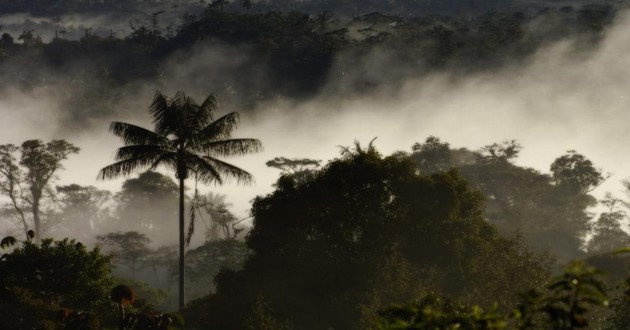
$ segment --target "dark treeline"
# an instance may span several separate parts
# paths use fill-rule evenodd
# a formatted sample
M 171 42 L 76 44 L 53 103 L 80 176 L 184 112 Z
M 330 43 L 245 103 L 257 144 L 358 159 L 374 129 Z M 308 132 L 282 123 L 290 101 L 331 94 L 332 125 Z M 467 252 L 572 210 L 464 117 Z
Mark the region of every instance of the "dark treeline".
M 41 86 L 51 90 L 66 110 L 66 124 L 84 124 L 87 118 L 103 118 L 121 112 L 120 102 L 147 85 L 162 89 L 172 78 L 174 65 L 182 65 L 201 50 L 216 50 L 216 54 L 208 56 L 207 61 L 219 61 L 222 72 L 205 66 L 194 69 L 190 82 L 220 74 L 222 80 L 216 82 L 216 93 L 225 104 L 236 104 L 245 109 L 252 107 L 262 101 L 280 98 L 303 99 L 326 92 L 335 97 L 369 93 L 384 88 L 393 90 L 408 79 L 436 72 L 465 73 L 501 70 L 520 63 L 542 46 L 566 38 L 574 38 L 579 41 L 575 47 L 577 52 L 590 50 L 614 18 L 619 8 L 608 5 L 592 5 L 581 7 L 555 7 L 532 11 L 491 11 L 474 16 L 452 16 L 436 15 L 400 16 L 375 13 L 347 18 L 328 12 L 314 14 L 273 12 L 257 13 L 228 11 L 217 5 L 210 5 L 198 15 L 186 14 L 175 27 L 160 21 L 162 16 L 159 11 L 132 25 L 133 31 L 127 36 L 96 35 L 87 27 L 81 40 L 67 40 L 61 26 L 51 42 L 44 42 L 36 30 L 25 30 L 19 35 L 3 34 L 0 40 L 1 79 L 27 90 Z M 243 76 L 237 72 L 250 72 Z
M 147 10 L 149 8 L 198 8 L 208 4 L 234 11 L 252 11 L 257 12 L 280 11 L 286 12 L 293 11 L 299 11 L 313 14 L 324 11 L 330 11 L 346 16 L 355 16 L 375 12 L 396 15 L 418 15 L 431 14 L 462 15 L 466 13 L 478 14 L 492 9 L 505 10 L 537 10 L 547 7 L 548 3 L 541 1 L 515 0 L 498 1 L 494 0 L 479 0 L 464 2 L 453 0 L 436 1 L 426 0 L 399 0 L 395 1 L 381 0 L 360 1 L 356 0 L 308 0 L 304 1 L 288 0 L 68 0 L 64 1 L 52 0 L 11 0 L 0 3 L 0 13 L 30 13 L 37 16 L 51 16 L 72 13 L 101 13 L 105 11 L 119 11 L 123 12 Z M 619 3 L 612 1 L 601 1 L 586 0 L 582 1 L 554 1 L 554 6 L 585 5 L 607 3 Z
M 601 203 L 609 207 L 596 223 L 591 222 L 590 208 L 599 202 L 589 193 L 606 179 L 590 160 L 572 150 L 554 160 L 548 174 L 513 164 L 522 146 L 515 141 L 489 145 L 478 150 L 454 149 L 434 136 L 415 144 L 410 152 L 399 152 L 383 158 L 373 146 L 344 149 L 341 157 L 317 171 L 309 167 L 296 169 L 295 163 L 307 164 L 309 160 L 289 162 L 273 193 L 256 198 L 251 209 L 255 224 L 245 241 L 252 252 L 240 271 L 224 270 L 215 278 L 217 292 L 190 303 L 184 313 L 188 323 L 197 328 L 258 329 L 260 324 L 279 329 L 303 328 L 368 329 L 380 324 L 385 329 L 421 328 L 436 326 L 441 329 L 459 322 L 473 329 L 537 329 L 541 328 L 572 329 L 565 319 L 572 303 L 581 306 L 570 314 L 595 327 L 623 328 L 627 322 L 623 280 L 627 278 L 628 258 L 610 253 L 630 243 L 630 235 L 621 229 L 625 213 L 618 206 L 623 202 L 609 195 Z M 385 306 L 413 302 L 417 303 L 382 314 Z M 472 304 L 480 306 L 489 314 L 475 314 Z M 588 264 L 607 269 L 608 278 Z M 613 300 L 614 309 L 602 308 Z M 520 311 L 508 317 L 511 309 Z M 587 262 L 570 262 L 579 258 Z
M 471 329 L 572 329 L 576 324 L 615 329 L 627 328 L 627 256 L 611 253 L 630 244 L 630 235 L 623 230 L 625 201 L 608 193 L 600 202 L 605 208 L 596 220 L 588 211 L 599 202 L 591 194 L 606 178 L 589 159 L 572 150 L 555 158 L 546 173 L 514 164 L 522 147 L 515 140 L 492 144 L 475 151 L 463 148 L 456 149 L 434 136 L 422 142 L 413 145 L 411 151 L 382 156 L 373 145 L 343 148 L 340 157 L 319 168 L 319 161 L 279 157 L 266 164 L 283 171 L 272 193 L 255 198 L 251 212 L 253 224 L 249 232 L 229 210 L 224 196 L 197 194 L 187 197 L 187 208 L 196 214 L 199 240 L 186 253 L 187 306 L 182 312 L 188 329 L 322 329 L 403 329 L 470 324 Z M 14 328 L 49 325 L 51 329 L 85 328 L 88 320 L 94 329 L 115 322 L 116 314 L 105 292 L 116 283 L 133 287 L 138 298 L 127 308 L 134 318 L 154 310 L 173 311 L 177 279 L 177 250 L 173 244 L 159 245 L 174 239 L 178 185 L 169 177 L 153 171 L 126 180 L 117 195 L 91 187 L 68 185 L 42 195 L 42 237 L 65 236 L 96 243 L 100 248 L 91 251 L 77 241 L 43 239 L 36 243 L 32 233 L 2 239 L 2 248 L 18 245 L 0 256 L 1 306 L 19 317 L 4 319 L 0 325 Z M 6 151 L 25 152 L 17 147 L 4 150 L 4 169 L 14 164 Z M 67 308 L 62 322 L 52 316 L 59 308 Z M 14 206 L 6 205 L 4 216 L 16 215 Z M 28 198 L 16 199 L 18 205 L 28 206 Z M 6 171 L 0 189 L 8 186 Z M 592 266 L 608 271 L 607 277 Z M 28 191 L 29 181 L 20 181 Z

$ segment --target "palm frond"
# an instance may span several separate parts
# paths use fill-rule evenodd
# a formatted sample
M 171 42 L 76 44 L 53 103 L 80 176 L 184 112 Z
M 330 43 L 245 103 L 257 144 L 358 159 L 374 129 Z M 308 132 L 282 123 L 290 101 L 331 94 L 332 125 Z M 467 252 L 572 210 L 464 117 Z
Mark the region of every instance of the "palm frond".
M 209 120 L 214 120 L 213 115 L 214 111 L 216 111 L 218 104 L 216 97 L 212 94 L 210 94 L 204 101 L 200 106 L 201 109 L 204 109 L 204 114 L 205 112 L 208 116 Z
M 119 148 L 116 153 L 115 158 L 118 161 L 122 160 L 140 158 L 155 159 L 165 154 L 174 153 L 176 150 L 167 146 L 155 145 L 129 145 L 124 147 Z
M 190 108 L 187 114 L 186 122 L 189 128 L 190 127 L 196 132 L 201 130 L 208 125 L 214 120 L 213 114 L 217 107 L 217 101 L 214 95 L 210 94 L 203 102 L 201 105 L 196 104 L 194 101 L 189 104 Z
M 179 91 L 171 98 L 172 104 L 175 107 L 183 107 L 189 99 L 184 91 Z
M 164 95 L 159 91 L 157 91 L 153 101 L 149 108 L 149 110 L 154 120 L 153 120 L 155 131 L 158 134 L 165 136 L 169 135 L 175 131 L 175 127 L 173 127 L 173 123 L 177 122 L 176 112 L 173 105 L 173 100 Z
M 195 129 L 194 126 L 188 126 L 193 123 L 189 122 L 190 113 L 194 113 L 196 105 L 194 101 L 190 98 L 186 96 L 185 92 L 179 90 L 172 99 L 171 107 L 174 114 L 174 118 L 176 118 L 172 123 L 175 128 L 176 126 L 176 135 L 180 138 L 187 139 Z
M 176 152 L 169 152 L 161 155 L 150 165 L 149 170 L 155 170 L 158 166 L 163 165 L 164 165 L 171 168 L 176 174 L 177 172 L 177 158 L 178 156 Z
M 209 108 L 200 106 L 192 98 L 188 97 L 184 101 L 180 110 L 183 114 L 183 120 L 187 129 L 187 133 L 193 133 L 189 135 L 191 135 L 207 126 L 211 122 L 212 116 L 211 112 L 208 112 Z
M 221 117 L 216 120 L 204 128 L 199 131 L 193 138 L 197 143 L 211 142 L 212 141 L 228 139 L 231 137 L 231 133 L 237 126 L 239 122 L 239 116 L 237 112 L 232 112 Z
M 225 181 L 229 181 L 233 179 L 237 181 L 237 183 L 249 184 L 253 182 L 253 176 L 248 172 L 238 167 L 209 156 L 204 156 L 203 159 L 207 165 L 205 166 L 211 167 L 217 172 L 221 174 L 221 178 Z M 200 176 L 200 181 L 207 183 L 211 181 L 202 181 Z
M 187 169 L 195 173 L 198 181 L 205 183 L 216 182 L 222 185 L 223 181 L 222 176 L 220 172 L 203 158 L 193 153 L 187 153 L 185 156 L 185 160 L 187 165 Z
M 131 158 L 119 161 L 105 167 L 100 170 L 97 179 L 104 179 L 115 178 L 124 175 L 130 174 L 139 169 L 145 168 L 151 166 L 155 160 L 155 158 L 140 157 L 136 158 Z
M 112 122 L 110 125 L 109 131 L 115 135 L 123 139 L 124 145 L 160 145 L 168 143 L 168 139 L 166 137 L 139 126 L 122 122 Z
M 239 156 L 262 151 L 262 143 L 257 139 L 229 139 L 227 140 L 222 140 L 206 143 L 200 146 L 199 150 L 208 155 L 214 157 L 218 156 L 222 157 Z

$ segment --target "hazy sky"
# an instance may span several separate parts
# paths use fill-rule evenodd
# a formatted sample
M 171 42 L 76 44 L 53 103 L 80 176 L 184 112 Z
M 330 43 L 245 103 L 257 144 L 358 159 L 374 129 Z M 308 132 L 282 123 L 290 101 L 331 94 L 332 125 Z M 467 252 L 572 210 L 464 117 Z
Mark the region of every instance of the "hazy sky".
M 255 137 L 263 141 L 264 153 L 229 160 L 253 173 L 257 183 L 246 187 L 231 185 L 208 187 L 207 191 L 224 193 L 233 205 L 231 210 L 239 216 L 248 214 L 249 202 L 255 195 L 269 193 L 280 171 L 264 166 L 266 161 L 278 156 L 308 158 L 327 160 L 339 155 L 339 145 L 348 146 L 356 139 L 365 145 L 376 136 L 375 146 L 385 155 L 398 150 L 409 151 L 413 142 L 422 142 L 428 135 L 436 135 L 453 146 L 477 149 L 485 145 L 509 139 L 517 139 L 525 147 L 516 163 L 547 172 L 552 161 L 569 149 L 574 149 L 591 159 L 597 166 L 614 175 L 605 186 L 599 188 L 599 195 L 608 190 L 617 193 L 621 188 L 617 182 L 630 176 L 628 150 L 630 116 L 628 94 L 630 90 L 630 18 L 623 13 L 607 34 L 599 49 L 587 56 L 573 52 L 571 39 L 542 48 L 528 63 L 492 74 L 484 74 L 455 78 L 446 74 L 429 76 L 407 81 L 399 91 L 376 93 L 370 97 L 333 99 L 324 94 L 311 101 L 299 104 L 281 101 L 260 105 L 255 112 L 241 118 L 241 125 L 236 132 L 237 137 Z M 59 125 L 61 110 L 47 90 L 39 90 L 27 96 L 5 88 L 0 99 L 0 142 L 5 143 L 19 143 L 30 138 L 65 138 L 82 148 L 82 152 L 65 162 L 66 171 L 60 173 L 60 183 L 76 183 L 117 190 L 122 180 L 104 182 L 95 180 L 98 170 L 111 162 L 119 141 L 107 132 L 109 119 L 97 124 L 89 130 L 81 132 L 68 131 Z M 178 58 L 181 67 L 171 71 L 166 92 L 194 88 L 192 94 L 200 98 L 204 95 L 200 91 L 220 80 L 227 70 L 213 68 L 207 63 L 221 63 L 228 66 L 242 60 L 234 57 L 234 50 L 221 51 L 199 48 L 186 59 Z M 135 99 L 128 118 L 111 118 L 151 127 L 147 109 L 154 91 L 147 87 L 146 95 Z M 191 72 L 203 62 L 209 81 L 193 80 L 196 90 L 181 72 Z

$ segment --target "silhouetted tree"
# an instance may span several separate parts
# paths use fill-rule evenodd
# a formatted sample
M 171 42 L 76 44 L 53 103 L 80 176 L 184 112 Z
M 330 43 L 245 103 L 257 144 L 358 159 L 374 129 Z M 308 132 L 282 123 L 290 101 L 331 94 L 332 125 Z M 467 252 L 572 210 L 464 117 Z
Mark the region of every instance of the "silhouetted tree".
M 267 166 L 281 170 L 281 175 L 289 177 L 299 182 L 303 182 L 313 175 L 320 166 L 321 161 L 307 158 L 293 158 L 291 159 L 283 157 L 278 157 L 266 162 Z
M 238 114 L 233 112 L 214 120 L 213 115 L 217 107 L 216 100 L 212 94 L 200 105 L 181 91 L 171 98 L 157 92 L 150 107 L 150 111 L 154 119 L 154 132 L 129 123 L 113 122 L 110 127 L 111 132 L 122 138 L 125 146 L 118 149 L 116 156 L 117 162 L 102 169 L 98 176 L 102 178 L 112 178 L 128 174 L 143 168 L 153 169 L 163 165 L 174 171 L 179 181 L 179 233 L 180 237 L 179 266 L 179 309 L 184 308 L 184 198 L 185 180 L 191 177 L 203 183 L 223 183 L 225 179 L 235 179 L 240 182 L 250 182 L 252 178 L 248 172 L 222 161 L 217 157 L 241 155 L 261 150 L 261 142 L 255 139 L 231 139 L 231 134 L 238 122 Z
M 569 150 L 566 154 L 556 159 L 551 165 L 551 170 L 553 178 L 556 184 L 564 188 L 577 194 L 585 194 L 590 192 L 606 180 L 600 170 L 596 169 L 591 161 L 584 156 L 578 153 L 574 150 Z
M 10 207 L 24 227 L 25 233 L 30 227 L 31 220 L 36 240 L 41 239 L 42 223 L 42 201 L 50 196 L 49 184 L 54 181 L 56 172 L 64 168 L 61 163 L 71 154 L 78 153 L 80 149 L 72 144 L 64 140 L 53 140 L 45 144 L 40 140 L 27 140 L 20 147 L 10 144 L 0 146 L 0 189 L 10 200 Z

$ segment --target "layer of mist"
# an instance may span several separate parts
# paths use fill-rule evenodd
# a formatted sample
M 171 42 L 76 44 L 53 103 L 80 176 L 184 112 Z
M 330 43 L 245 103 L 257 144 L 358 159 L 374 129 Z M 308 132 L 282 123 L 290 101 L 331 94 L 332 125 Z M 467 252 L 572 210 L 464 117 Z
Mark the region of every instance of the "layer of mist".
M 270 192 L 279 172 L 264 165 L 266 161 L 278 156 L 303 157 L 325 160 L 337 157 L 340 146 L 348 146 L 356 139 L 365 145 L 376 136 L 375 146 L 385 155 L 398 150 L 409 151 L 412 144 L 435 134 L 455 147 L 474 149 L 508 139 L 518 139 L 525 147 L 516 163 L 546 172 L 552 160 L 572 148 L 592 159 L 597 166 L 615 175 L 598 192 L 620 189 L 618 182 L 630 174 L 625 170 L 625 141 L 628 136 L 627 91 L 630 84 L 627 61 L 630 21 L 627 14 L 620 14 L 614 25 L 605 31 L 597 49 L 586 52 L 579 50 L 574 40 L 566 39 L 545 46 L 523 62 L 488 72 L 466 74 L 443 72 L 397 81 L 381 81 L 371 95 L 344 94 L 352 87 L 343 84 L 353 82 L 352 73 L 343 80 L 333 79 L 317 96 L 303 102 L 292 99 L 267 100 L 251 109 L 234 108 L 231 100 L 239 98 L 238 90 L 263 89 L 266 83 L 264 69 L 254 66 L 248 47 L 195 45 L 190 51 L 175 53 L 158 69 L 162 73 L 158 81 L 145 81 L 130 93 L 118 96 L 115 109 L 97 109 L 98 117 L 88 118 L 67 113 L 63 107 L 65 98 L 54 90 L 35 88 L 28 92 L 4 85 L 0 105 L 4 126 L 1 133 L 4 143 L 19 143 L 26 139 L 65 138 L 83 149 L 65 163 L 66 170 L 60 173 L 60 184 L 76 183 L 114 190 L 118 190 L 123 179 L 104 182 L 95 180 L 98 169 L 111 162 L 113 153 L 121 143 L 107 132 L 109 121 L 125 121 L 151 128 L 151 121 L 147 108 L 156 89 L 170 95 L 182 89 L 199 100 L 211 93 L 217 93 L 221 106 L 219 113 L 241 111 L 242 124 L 235 134 L 239 137 L 253 137 L 261 140 L 266 148 L 263 153 L 230 160 L 252 173 L 256 179 L 255 186 L 245 187 L 229 184 L 221 187 L 211 186 L 204 190 L 226 194 L 233 205 L 232 211 L 240 217 L 248 216 L 249 202 L 257 195 Z M 358 72 L 376 79 L 393 76 L 386 71 L 396 70 L 396 63 L 376 51 Z M 71 95 L 76 82 L 64 81 L 62 76 L 60 86 Z M 9 81 L 10 74 L 5 73 L 3 81 Z M 87 75 L 86 81 L 99 77 Z
M 222 187 L 218 190 L 233 197 L 236 204 L 244 208 L 253 196 L 268 190 L 278 173 L 261 166 L 264 161 L 276 156 L 330 159 L 338 155 L 338 145 L 349 145 L 356 139 L 365 145 L 376 136 L 375 144 L 384 155 L 398 150 L 409 151 L 412 144 L 434 134 L 455 146 L 473 149 L 504 140 L 517 139 L 525 147 L 516 163 L 547 172 L 552 161 L 567 150 L 574 149 L 592 159 L 597 166 L 614 175 L 595 193 L 599 195 L 608 190 L 617 193 L 621 188 L 618 182 L 629 175 L 625 165 L 628 160 L 625 152 L 629 117 L 627 109 L 630 74 L 627 63 L 630 21 L 627 14 L 619 15 L 615 25 L 607 31 L 598 49 L 587 54 L 577 51 L 573 40 L 563 40 L 541 49 L 525 63 L 488 74 L 457 75 L 435 74 L 406 81 L 401 89 L 377 91 L 371 96 L 356 98 L 345 98 L 332 91 L 343 90 L 344 86 L 334 85 L 327 89 L 334 97 L 325 94 L 305 103 L 279 102 L 258 106 L 255 116 L 246 116 L 239 134 L 261 138 L 265 145 L 265 152 L 237 163 L 251 169 L 258 181 L 255 188 Z M 373 62 L 364 68 L 378 77 L 378 70 L 388 70 L 392 65 Z

